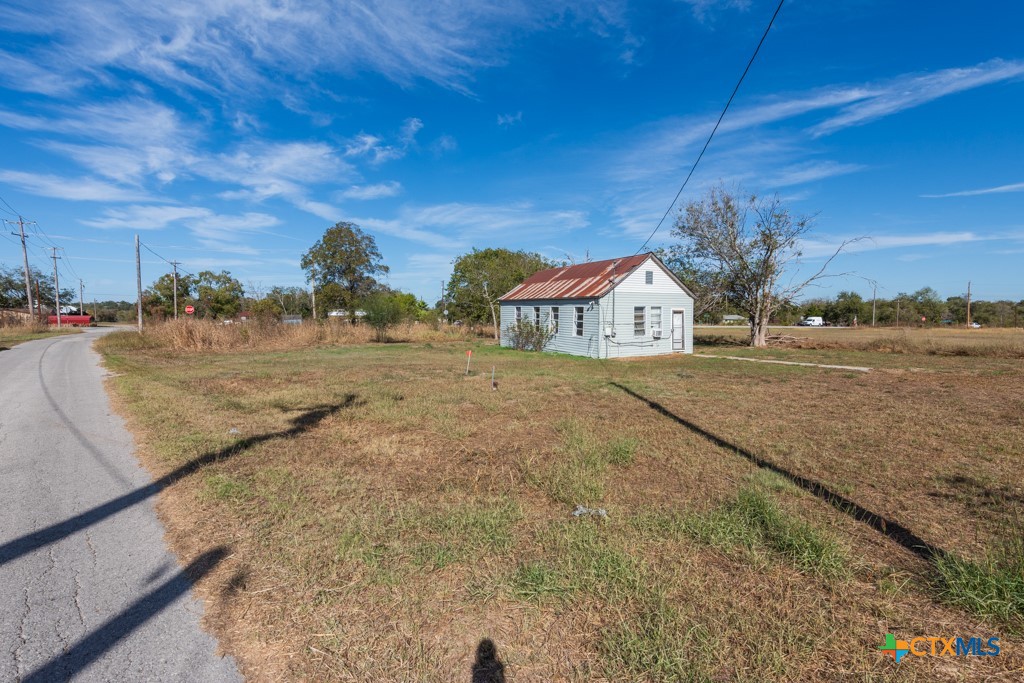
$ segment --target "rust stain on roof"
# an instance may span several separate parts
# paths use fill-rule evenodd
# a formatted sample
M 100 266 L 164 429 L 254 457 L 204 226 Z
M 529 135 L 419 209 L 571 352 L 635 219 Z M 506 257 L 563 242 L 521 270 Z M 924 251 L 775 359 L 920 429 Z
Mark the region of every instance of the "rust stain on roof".
M 567 299 L 594 298 L 602 296 L 625 278 L 649 258 L 649 252 L 638 255 L 549 269 L 534 274 L 500 298 L 500 301 L 547 299 Z

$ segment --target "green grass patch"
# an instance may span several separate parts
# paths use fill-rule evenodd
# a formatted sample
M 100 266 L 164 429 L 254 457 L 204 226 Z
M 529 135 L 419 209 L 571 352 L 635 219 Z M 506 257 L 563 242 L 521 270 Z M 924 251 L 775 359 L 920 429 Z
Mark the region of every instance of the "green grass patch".
M 217 500 L 231 502 L 238 502 L 250 499 L 253 495 L 251 487 L 246 483 L 225 474 L 210 474 L 205 479 L 205 487 L 208 496 Z
M 526 467 L 527 479 L 558 502 L 570 505 L 598 505 L 605 496 L 605 476 L 610 465 L 623 466 L 631 463 L 641 442 L 632 437 L 620 437 L 604 442 L 594 437 L 591 428 L 578 419 L 570 418 L 558 424 L 556 429 L 562 440 L 562 446 L 549 463 L 541 464 L 532 463 Z
M 936 573 L 935 588 L 943 602 L 957 606 L 982 617 L 998 621 L 1016 634 L 1024 633 L 1024 541 L 1018 536 L 975 563 L 952 555 L 939 558 L 935 564 Z
M 786 513 L 778 504 L 770 492 L 762 489 L 748 486 L 740 489 L 736 499 L 721 507 L 706 513 L 688 516 L 681 523 L 691 536 L 702 543 L 723 549 L 741 548 L 754 552 L 764 549 L 780 555 L 800 569 L 827 579 L 843 578 L 849 574 L 848 558 L 845 550 L 838 542 L 810 524 Z

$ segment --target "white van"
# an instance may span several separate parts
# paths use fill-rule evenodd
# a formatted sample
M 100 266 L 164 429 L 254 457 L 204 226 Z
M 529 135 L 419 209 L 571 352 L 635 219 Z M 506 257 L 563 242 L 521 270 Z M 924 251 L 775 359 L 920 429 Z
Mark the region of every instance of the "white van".
M 819 316 L 809 316 L 801 320 L 798 324 L 798 326 L 806 326 L 821 327 L 825 325 L 823 318 Z

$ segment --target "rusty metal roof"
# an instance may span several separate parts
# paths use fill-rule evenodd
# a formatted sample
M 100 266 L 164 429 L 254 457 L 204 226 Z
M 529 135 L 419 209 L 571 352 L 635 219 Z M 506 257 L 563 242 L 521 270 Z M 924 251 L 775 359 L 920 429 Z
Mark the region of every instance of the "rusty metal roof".
M 601 297 L 624 279 L 652 255 L 648 253 L 631 256 L 550 269 L 538 272 L 528 278 L 499 299 L 501 301 L 551 299 L 576 299 Z

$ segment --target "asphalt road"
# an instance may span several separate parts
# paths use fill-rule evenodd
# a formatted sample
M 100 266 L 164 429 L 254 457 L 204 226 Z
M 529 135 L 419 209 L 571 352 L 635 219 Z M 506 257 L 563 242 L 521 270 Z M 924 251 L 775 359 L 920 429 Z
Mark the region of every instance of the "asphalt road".
M 157 487 L 134 457 L 133 441 L 120 418 L 113 414 L 102 386 L 104 372 L 90 343 L 106 330 L 92 329 L 84 333 L 25 343 L 0 353 L 0 681 L 242 681 L 233 659 L 216 655 L 217 641 L 199 627 L 203 608 L 191 592 L 191 579 L 208 571 L 227 554 L 225 548 L 214 548 L 184 569 L 164 545 L 164 530 L 152 509 Z

